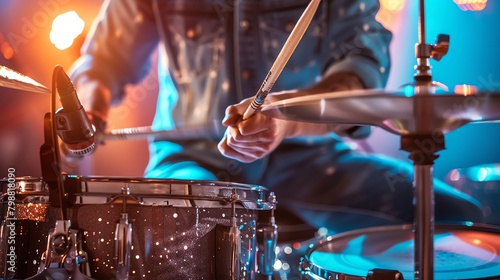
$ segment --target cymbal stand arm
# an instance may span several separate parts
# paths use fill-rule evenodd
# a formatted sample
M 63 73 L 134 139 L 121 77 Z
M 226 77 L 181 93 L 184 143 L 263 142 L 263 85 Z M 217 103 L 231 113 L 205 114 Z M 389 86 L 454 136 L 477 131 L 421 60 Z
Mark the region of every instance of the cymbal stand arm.
M 417 86 L 432 86 L 432 79 L 430 61 L 430 57 L 438 61 L 448 52 L 450 37 L 449 35 L 439 34 L 434 45 L 428 44 L 426 42 L 425 15 L 425 0 L 419 0 L 419 6 L 418 41 L 415 47 L 415 51 L 417 62 L 415 68 L 417 71 L 414 77 Z

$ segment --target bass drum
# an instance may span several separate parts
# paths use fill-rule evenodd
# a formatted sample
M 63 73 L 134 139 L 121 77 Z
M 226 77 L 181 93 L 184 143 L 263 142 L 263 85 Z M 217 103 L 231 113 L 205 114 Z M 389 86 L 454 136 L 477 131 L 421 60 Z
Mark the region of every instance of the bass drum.
M 301 272 L 308 279 L 347 279 L 351 280 L 360 279 L 366 279 L 371 270 L 380 269 L 391 271 L 397 270 L 402 274 L 405 280 L 414 279 L 414 242 L 411 225 L 376 227 L 353 231 L 331 236 L 325 241 L 316 245 L 310 249 L 301 263 Z M 476 226 L 456 225 L 436 225 L 434 236 L 434 247 L 435 253 L 434 270 L 435 280 L 464 279 L 500 279 L 500 229 L 485 225 Z

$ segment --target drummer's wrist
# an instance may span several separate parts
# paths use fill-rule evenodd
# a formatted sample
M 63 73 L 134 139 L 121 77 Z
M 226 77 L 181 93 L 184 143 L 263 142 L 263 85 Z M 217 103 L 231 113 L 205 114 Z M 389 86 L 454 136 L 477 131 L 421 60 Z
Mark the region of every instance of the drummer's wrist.
M 308 89 L 309 91 L 314 92 L 321 93 L 352 90 L 364 89 L 365 87 L 362 81 L 356 74 L 348 72 L 336 72 L 328 75 L 324 77 L 317 83 Z
M 286 121 L 288 125 L 288 132 L 285 138 L 291 138 L 305 136 L 319 136 L 324 135 L 331 132 L 331 127 L 329 124 L 317 123 L 310 123 L 290 121 Z

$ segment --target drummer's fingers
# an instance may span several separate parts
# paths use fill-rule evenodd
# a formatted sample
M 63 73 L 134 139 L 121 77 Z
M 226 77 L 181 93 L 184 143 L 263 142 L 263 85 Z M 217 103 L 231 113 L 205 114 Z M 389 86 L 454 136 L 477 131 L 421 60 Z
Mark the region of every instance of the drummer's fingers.
M 242 117 L 244 113 L 248 107 L 251 101 L 250 99 L 246 99 L 235 105 L 231 105 L 226 108 L 225 115 L 226 115 L 223 121 L 222 122 L 223 125 L 228 126 L 235 126 L 240 122 L 242 121 L 243 117 Z
M 235 149 L 228 145 L 228 143 L 224 141 L 221 141 L 218 146 L 220 152 L 226 157 L 247 163 L 252 162 L 264 156 L 266 152 L 264 151 L 256 151 L 255 149 L 243 148 L 237 148 Z
M 226 115 L 222 122 L 223 125 L 226 126 L 237 126 L 240 121 L 242 120 L 242 115 L 238 114 L 236 114 L 226 113 Z
M 262 136 L 262 133 L 258 135 L 244 136 L 240 134 L 237 128 L 233 127 L 229 127 L 226 131 L 224 138 L 219 142 L 218 147 L 220 152 L 227 157 L 233 158 L 245 162 L 250 162 L 262 157 L 267 154 L 270 150 L 273 144 L 272 137 L 266 137 Z
M 253 145 L 257 145 L 263 143 L 269 143 L 273 142 L 274 137 L 273 136 L 273 132 L 267 129 L 257 133 L 245 134 L 242 133 L 241 125 L 238 125 L 238 127 L 229 127 L 226 131 L 227 140 L 229 144 L 237 146 L 239 144 L 246 146 Z
M 244 121 L 238 123 L 238 127 L 239 131 L 242 135 L 247 136 L 261 134 L 264 136 L 263 132 L 265 132 L 269 130 L 273 125 L 272 121 L 269 117 L 262 115 L 264 114 L 257 113 L 248 119 Z

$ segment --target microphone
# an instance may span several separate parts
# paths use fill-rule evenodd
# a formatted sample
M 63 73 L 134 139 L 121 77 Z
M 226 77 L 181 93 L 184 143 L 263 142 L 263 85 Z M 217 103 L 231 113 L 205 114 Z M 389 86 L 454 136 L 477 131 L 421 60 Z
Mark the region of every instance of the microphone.
M 56 88 L 59 94 L 59 98 L 62 106 L 63 107 L 56 112 L 56 125 L 57 133 L 62 141 L 64 143 L 65 143 L 70 154 L 77 156 L 84 156 L 92 153 L 95 148 L 95 140 L 94 138 L 95 130 L 78 98 L 75 88 L 69 77 L 67 76 L 62 67 L 56 66 L 58 71 L 56 77 Z

